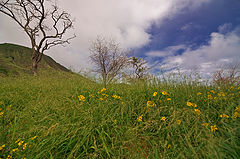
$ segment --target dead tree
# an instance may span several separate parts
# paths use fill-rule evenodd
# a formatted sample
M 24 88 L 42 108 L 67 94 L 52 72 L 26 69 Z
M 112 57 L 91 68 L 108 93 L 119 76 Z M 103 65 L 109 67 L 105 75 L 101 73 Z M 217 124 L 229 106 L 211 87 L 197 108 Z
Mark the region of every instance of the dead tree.
M 64 38 L 64 34 L 65 34 L 67 30 L 73 28 L 73 21 L 71 18 L 70 14 L 64 11 L 60 11 L 59 7 L 57 6 L 56 2 L 54 3 L 50 0 L 0 0 L 0 12 L 6 15 L 16 22 L 24 31 L 30 39 L 32 51 L 32 70 L 35 76 L 37 75 L 37 70 L 38 64 L 41 60 L 44 52 L 54 46 L 59 45 L 63 45 L 70 42 L 68 41 L 76 36 L 74 35 L 68 38 Z
M 91 53 L 90 58 L 93 63 L 95 66 L 94 71 L 101 74 L 102 79 L 103 81 L 104 87 L 108 87 L 107 86 L 115 77 L 119 75 L 121 70 L 126 66 L 128 61 L 127 58 L 127 52 L 120 48 L 120 45 L 116 41 L 111 39 L 107 40 L 105 38 L 99 37 L 92 43 L 92 44 L 89 50 L 90 50 Z
M 231 64 L 227 66 L 223 67 L 215 72 L 212 77 L 213 78 L 213 82 L 218 85 L 240 85 L 240 63 L 236 63 L 238 64 Z
M 134 70 L 135 79 L 140 80 L 138 79 L 143 79 L 148 76 L 147 73 L 150 68 L 151 67 L 149 67 L 145 64 L 147 64 L 147 61 L 143 60 L 145 59 L 135 57 L 131 57 L 130 59 L 130 63 L 132 66 Z

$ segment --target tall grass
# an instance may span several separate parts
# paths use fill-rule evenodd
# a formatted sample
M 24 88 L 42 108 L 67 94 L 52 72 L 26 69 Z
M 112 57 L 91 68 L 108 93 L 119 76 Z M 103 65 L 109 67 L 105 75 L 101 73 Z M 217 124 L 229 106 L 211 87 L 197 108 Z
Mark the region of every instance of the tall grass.
M 129 85 L 125 84 L 117 84 L 109 86 L 106 91 L 102 90 L 102 86 L 73 74 L 61 73 L 52 73 L 49 75 L 44 74 L 36 78 L 30 76 L 12 77 L 8 77 L 0 79 L 0 112 L 4 112 L 0 118 L 1 125 L 0 126 L 0 158 L 5 158 L 9 157 L 18 158 L 94 158 L 236 158 L 240 158 L 240 138 L 239 102 L 240 88 L 237 86 L 232 86 L 221 88 L 216 88 L 212 86 L 181 83 L 177 84 L 158 82 L 150 84 L 142 83 Z M 85 100 L 78 100 L 79 95 L 85 96 Z M 152 96 L 154 92 L 158 92 L 156 96 Z M 187 107 L 187 102 L 193 104 Z M 141 115 L 143 120 L 138 120 Z M 201 113 L 197 113 L 196 108 Z M 217 129 L 213 129 L 215 124 Z M 168 94 L 161 93 L 164 91 Z

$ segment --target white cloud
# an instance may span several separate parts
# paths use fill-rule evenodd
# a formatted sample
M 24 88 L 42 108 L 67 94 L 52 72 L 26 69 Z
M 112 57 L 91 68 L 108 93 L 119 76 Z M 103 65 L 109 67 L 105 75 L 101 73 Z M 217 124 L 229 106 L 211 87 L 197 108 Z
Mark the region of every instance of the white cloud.
M 88 60 L 89 53 L 88 49 L 91 41 L 95 39 L 97 35 L 101 35 L 111 37 L 116 39 L 121 43 L 124 48 L 138 48 L 150 43 L 151 36 L 147 31 L 153 23 L 161 24 L 164 18 L 173 16 L 175 13 L 182 12 L 184 8 L 193 9 L 212 0 L 137 0 L 59 0 L 59 4 L 71 14 L 76 19 L 75 28 L 75 32 L 77 36 L 66 48 L 56 47 L 46 53 L 65 66 L 71 66 L 77 70 L 83 67 L 92 67 Z M 19 31 L 20 29 L 15 26 L 18 26 L 6 17 L 0 14 L 1 27 L 0 30 L 0 43 L 5 42 L 11 42 L 30 46 L 27 38 L 24 33 Z
M 181 69 L 182 70 L 191 70 L 194 68 L 198 68 L 198 70 L 203 76 L 208 75 L 209 75 L 218 69 L 222 66 L 231 63 L 240 62 L 240 26 L 235 29 L 225 34 L 219 33 L 220 32 L 215 32 L 211 34 L 211 38 L 208 43 L 207 45 L 204 45 L 194 50 L 190 48 L 186 48 L 186 49 L 183 54 L 177 56 L 171 55 L 173 56 L 165 56 L 166 58 L 157 66 L 161 66 L 164 68 L 169 70 L 173 69 L 177 67 Z M 172 54 L 171 51 L 170 49 L 170 54 Z

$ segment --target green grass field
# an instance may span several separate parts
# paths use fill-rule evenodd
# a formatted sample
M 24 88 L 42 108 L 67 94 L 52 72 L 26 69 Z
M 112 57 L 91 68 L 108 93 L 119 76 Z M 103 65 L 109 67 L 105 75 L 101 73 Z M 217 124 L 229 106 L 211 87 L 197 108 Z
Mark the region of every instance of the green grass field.
M 240 159 L 240 86 L 217 87 L 207 86 L 202 85 L 155 83 L 150 84 L 144 83 L 137 83 L 133 85 L 121 84 L 110 85 L 105 91 L 101 85 L 90 81 L 80 76 L 68 73 L 53 73 L 40 75 L 39 77 L 25 76 L 0 78 L 0 158 L 9 158 L 46 159 L 51 158 L 55 159 L 62 158 L 70 159 L 75 158 L 176 158 L 231 158 Z

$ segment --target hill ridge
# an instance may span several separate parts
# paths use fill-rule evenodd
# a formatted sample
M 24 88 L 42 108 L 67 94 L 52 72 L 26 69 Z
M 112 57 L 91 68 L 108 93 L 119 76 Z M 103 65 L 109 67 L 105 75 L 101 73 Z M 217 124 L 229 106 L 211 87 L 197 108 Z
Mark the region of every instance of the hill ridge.
M 20 74 L 23 73 L 31 74 L 31 48 L 17 44 L 7 43 L 1 43 L 0 46 L 0 75 Z M 59 71 L 70 72 L 68 69 L 57 62 L 52 58 L 49 56 L 44 54 L 38 66 L 39 70 L 44 69 L 53 69 Z

